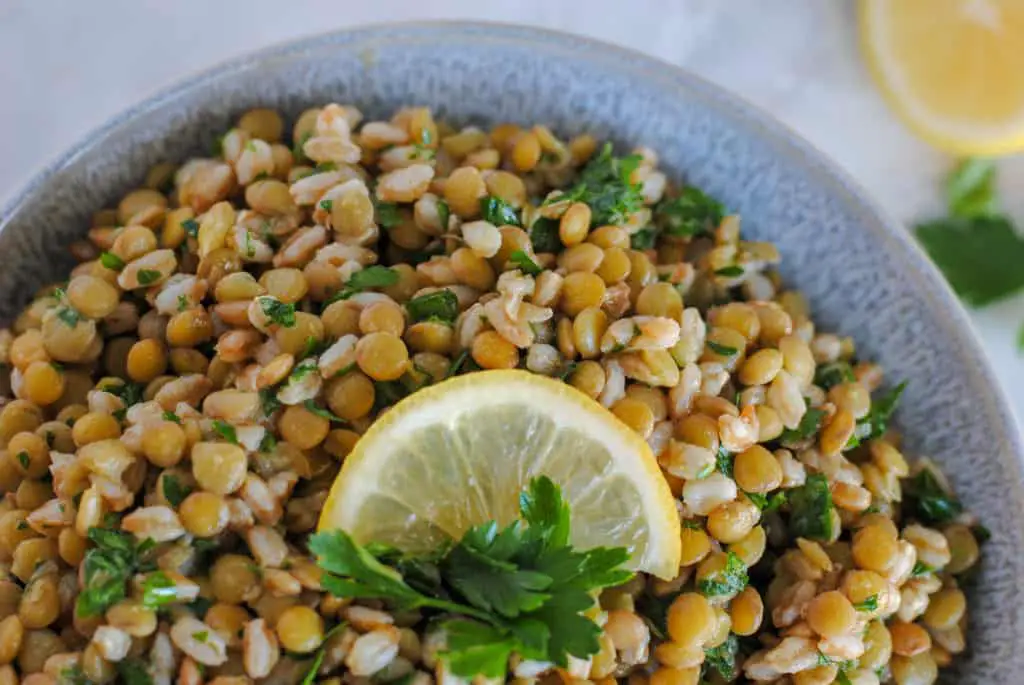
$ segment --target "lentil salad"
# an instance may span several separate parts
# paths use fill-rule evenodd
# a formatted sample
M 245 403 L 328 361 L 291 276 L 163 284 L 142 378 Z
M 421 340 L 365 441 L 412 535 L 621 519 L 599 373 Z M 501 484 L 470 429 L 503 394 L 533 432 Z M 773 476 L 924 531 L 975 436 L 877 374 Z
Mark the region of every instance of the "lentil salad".
M 648 148 L 621 158 L 586 134 L 563 142 L 544 126 L 452 129 L 422 108 L 401 109 L 390 120 L 364 122 L 357 108 L 332 104 L 302 113 L 286 146 L 284 119 L 268 109 L 246 111 L 212 157 L 159 165 L 115 207 L 97 212 L 86 240 L 71 247 L 80 262 L 66 282 L 43 289 L 0 340 L 0 359 L 9 369 L 7 401 L 0 413 L 0 512 L 0 683 L 282 683 L 457 682 L 444 665 L 445 635 L 428 612 L 400 612 L 385 603 L 332 595 L 306 545 L 340 463 L 377 416 L 417 389 L 457 374 L 516 367 L 563 380 L 606 407 L 650 445 L 678 502 L 683 554 L 678 576 L 667 581 L 641 575 L 602 591 L 588 617 L 601 628 L 597 652 L 555 666 L 512 656 L 506 676 L 519 682 L 621 679 L 636 685 L 688 685 L 700 682 L 928 683 L 966 647 L 966 600 L 959 583 L 978 561 L 980 533 L 930 461 L 909 464 L 889 423 L 901 386 L 883 392 L 881 368 L 857 357 L 853 340 L 817 330 L 803 296 L 782 286 L 775 246 L 741 239 L 738 218 L 695 187 L 673 186 Z

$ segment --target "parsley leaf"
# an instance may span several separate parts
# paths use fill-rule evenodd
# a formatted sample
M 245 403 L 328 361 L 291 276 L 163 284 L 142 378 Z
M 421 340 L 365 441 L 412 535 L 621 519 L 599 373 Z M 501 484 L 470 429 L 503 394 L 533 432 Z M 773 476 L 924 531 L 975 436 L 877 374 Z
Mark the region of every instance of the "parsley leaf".
M 117 530 L 93 527 L 88 530 L 88 537 L 95 545 L 86 552 L 83 562 L 83 587 L 76 600 L 76 615 L 85 618 L 101 615 L 111 606 L 127 597 L 126 583 L 143 565 L 143 557 L 153 546 L 149 540 L 137 544 L 133 535 Z
M 731 265 L 715 270 L 713 274 L 720 276 L 730 278 L 742 276 L 745 272 L 742 266 L 736 265 Z
M 995 187 L 996 167 L 993 160 L 982 158 L 969 158 L 961 161 L 948 176 L 945 189 L 949 212 L 952 216 L 963 217 L 990 216 L 998 213 L 998 200 Z
M 125 407 L 130 407 L 142 401 L 145 388 L 142 384 L 131 382 L 108 382 L 99 387 L 99 390 L 115 395 L 121 399 Z
M 213 421 L 213 430 L 227 441 L 233 444 L 239 444 L 236 430 L 234 426 L 222 420 L 217 419 Z
M 849 363 L 841 361 L 837 361 L 818 366 L 815 372 L 814 383 L 826 390 L 839 385 L 850 382 L 854 382 L 856 378 Z
M 739 650 L 739 640 L 735 634 L 730 634 L 722 644 L 712 649 L 705 649 L 705 669 L 715 669 L 725 681 L 730 682 L 735 679 L 737 672 L 737 666 L 736 662 Z
M 117 671 L 125 685 L 153 685 L 153 680 L 143 660 L 133 657 L 124 659 L 117 663 Z
M 698 581 L 698 588 L 701 593 L 709 597 L 728 595 L 735 595 L 744 589 L 748 583 L 747 566 L 739 556 L 730 551 L 727 555 L 725 567 Z
M 790 443 L 803 441 L 813 437 L 817 432 L 826 415 L 826 411 L 815 408 L 808 408 L 799 423 L 796 429 L 785 429 L 780 436 L 779 440 L 784 443 Z
M 529 232 L 531 242 L 535 253 L 552 253 L 559 252 L 563 247 L 559 234 L 559 221 L 542 217 L 534 222 Z
M 259 396 L 261 404 L 261 409 L 264 416 L 269 417 L 282 406 L 280 401 L 277 398 L 277 390 L 272 387 L 264 388 L 259 391 Z
M 162 489 L 164 497 L 172 507 L 177 508 L 194 489 L 182 483 L 175 475 L 165 472 L 161 479 L 162 483 Z
M 656 244 L 658 236 L 658 231 L 653 227 L 648 227 L 635 232 L 630 237 L 630 247 L 635 250 L 644 250 L 653 249 Z
M 544 270 L 527 254 L 522 250 L 516 250 L 511 253 L 509 257 L 509 261 L 518 267 L 524 274 L 531 275 L 535 275 L 539 274 Z
M 779 509 L 787 500 L 786 492 L 780 490 L 770 496 L 763 494 L 747 492 L 745 494 L 761 511 L 766 513 Z
M 807 477 L 805 484 L 787 491 L 790 508 L 789 531 L 792 536 L 820 540 L 831 540 L 833 532 L 832 512 L 834 507 L 827 479 L 823 474 L 814 474 Z
M 142 603 L 148 608 L 155 609 L 177 601 L 177 594 L 174 583 L 162 570 L 147 574 L 142 583 L 143 594 Z
M 442 289 L 431 293 L 412 298 L 406 303 L 406 307 L 413 322 L 421 322 L 429 319 L 438 320 L 452 325 L 458 316 L 459 312 L 458 300 L 454 292 L 448 289 Z
M 374 203 L 377 223 L 382 227 L 386 229 L 392 228 L 401 224 L 404 219 L 396 203 L 380 202 L 375 200 Z
M 690 237 L 711 232 L 720 224 L 725 215 L 725 210 L 723 205 L 695 187 L 685 187 L 677 197 L 663 200 L 655 207 L 654 214 L 655 220 L 665 234 L 680 237 Z
M 632 183 L 631 177 L 641 161 L 640 155 L 631 155 L 620 158 L 614 156 L 611 143 L 606 143 L 599 154 L 590 160 L 581 173 L 579 183 L 564 195 L 557 197 L 558 201 L 565 200 L 572 200 L 584 202 L 589 205 L 592 213 L 591 224 L 596 226 L 607 224 L 624 225 L 632 214 L 642 208 L 643 204 L 640 185 Z
M 957 295 L 970 306 L 981 307 L 1009 296 L 1024 288 L 1024 271 L 1018 267 L 1024 260 L 1024 241 L 1007 218 L 1000 216 L 985 216 L 968 219 L 960 217 L 936 220 L 919 225 L 915 231 L 919 241 L 942 272 Z
M 903 382 L 876 400 L 872 401 L 868 415 L 859 420 L 855 433 L 855 437 L 862 441 L 869 440 L 879 437 L 885 433 L 892 415 L 895 411 L 901 396 L 906 387 L 907 383 Z
M 443 622 L 448 636 L 447 650 L 441 654 L 454 675 L 500 677 L 507 673 L 509 656 L 514 652 L 526 658 L 549 661 L 564 668 L 570 655 L 585 658 L 599 651 L 600 628 L 584 614 L 594 606 L 594 591 L 626 582 L 633 574 L 621 567 L 629 559 L 626 549 L 600 548 L 584 551 L 569 547 L 569 509 L 557 486 L 544 476 L 533 480 L 520 498 L 521 520 L 502 528 L 494 521 L 469 529 L 461 539 L 426 557 L 403 556 L 396 550 L 377 545 L 359 546 L 345 532 L 316 533 L 308 544 L 324 573 L 321 582 L 326 590 L 341 597 L 382 599 L 399 608 L 458 614 L 462 617 Z
M 196 238 L 198 237 L 199 224 L 195 219 L 189 218 L 191 219 L 186 219 L 181 222 L 181 226 L 185 232 L 189 237 Z
M 733 347 L 721 344 L 711 340 L 706 340 L 706 346 L 716 354 L 723 356 L 731 356 L 737 354 L 738 350 Z
M 446 201 L 439 199 L 437 202 L 437 213 L 442 232 L 447 232 L 449 223 L 450 215 L 451 214 L 449 205 Z
M 723 447 L 720 445 L 716 457 L 716 461 L 715 468 L 724 475 L 730 478 L 733 478 L 733 468 L 734 456 Z
M 100 254 L 100 261 L 102 266 L 110 270 L 119 271 L 125 266 L 125 262 L 115 254 L 107 251 Z
M 470 349 L 467 348 L 462 350 L 452 362 L 445 376 L 445 379 L 450 378 L 457 375 L 463 365 L 469 360 L 471 361 L 470 354 Z
M 138 282 L 142 285 L 149 285 L 159 280 L 162 276 L 161 271 L 150 269 L 140 269 L 137 273 Z
M 182 426 L 182 419 L 173 412 L 169 411 L 164 411 L 162 414 L 162 418 L 167 421 L 170 421 Z
M 876 594 L 870 596 L 859 602 L 852 604 L 857 611 L 868 612 L 872 612 L 878 610 L 878 596 Z
M 267 296 L 259 298 L 260 306 L 263 312 L 272 322 L 287 328 L 294 327 L 296 320 L 295 315 L 296 309 L 294 303 L 285 303 L 280 301 L 275 298 Z
M 56 309 L 56 316 L 66 325 L 71 328 L 75 328 L 81 319 L 81 314 L 68 303 L 66 293 L 63 289 L 59 288 L 54 290 L 53 296 L 58 300 L 58 306 Z
M 491 195 L 489 195 L 480 199 L 480 206 L 482 217 L 487 222 L 499 227 L 506 225 L 520 226 L 521 225 L 515 208 L 501 198 Z
M 912 570 L 911 577 L 918 577 L 926 575 L 933 572 L 935 570 L 928 565 L 920 561 L 917 561 L 914 566 Z
M 904 495 L 907 504 L 908 510 L 922 522 L 929 525 L 934 525 L 948 523 L 962 513 L 963 507 L 955 496 L 945 491 L 940 482 L 930 468 L 924 467 L 904 485 Z
M 304 408 L 316 415 L 326 419 L 331 422 L 333 422 L 348 425 L 348 422 L 333 414 L 332 412 L 317 405 L 313 399 L 308 399 L 303 404 Z
M 358 293 L 371 288 L 382 288 L 394 285 L 399 282 L 399 273 L 391 268 L 378 265 L 374 265 L 358 271 L 351 276 L 342 289 L 332 295 L 324 304 L 324 308 L 337 301 L 347 299 Z

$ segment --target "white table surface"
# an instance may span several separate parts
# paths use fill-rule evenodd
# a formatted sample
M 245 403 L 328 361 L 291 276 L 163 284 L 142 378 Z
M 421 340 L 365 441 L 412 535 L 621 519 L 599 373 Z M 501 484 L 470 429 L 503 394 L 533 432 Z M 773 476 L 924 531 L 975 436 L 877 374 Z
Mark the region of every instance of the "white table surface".
M 371 0 L 173 0 L 5 0 L 0 5 L 0 200 L 10 197 L 39 168 L 117 112 L 164 87 L 220 61 L 272 43 L 352 25 L 419 18 L 484 19 L 533 24 L 584 34 L 638 49 L 687 68 L 745 97 L 791 126 L 850 171 L 894 217 L 909 222 L 942 212 L 939 182 L 952 161 L 914 138 L 891 114 L 871 85 L 859 56 L 852 3 L 816 0 L 515 0 Z M 1024 296 L 971 314 L 977 330 L 1018 412 L 1024 417 L 1024 359 L 1016 354 L 1015 337 L 1024 313 Z M 1005 160 L 1000 181 L 1011 213 L 1024 219 L 1024 195 L 1009 199 L 1009 189 L 1024 182 L 1024 159 Z

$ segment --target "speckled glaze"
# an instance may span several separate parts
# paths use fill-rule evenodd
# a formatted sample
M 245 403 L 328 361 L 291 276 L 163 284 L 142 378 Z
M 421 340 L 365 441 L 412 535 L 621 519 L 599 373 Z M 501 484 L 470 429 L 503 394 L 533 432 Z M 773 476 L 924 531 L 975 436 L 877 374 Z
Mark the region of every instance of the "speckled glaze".
M 779 244 L 785 278 L 808 295 L 819 323 L 854 337 L 863 356 L 881 361 L 890 379 L 910 379 L 898 416 L 909 453 L 931 455 L 941 463 L 962 498 L 994 532 L 971 603 L 970 651 L 946 677 L 948 683 L 1024 683 L 1024 493 L 1019 432 L 963 312 L 943 280 L 900 226 L 887 219 L 849 178 L 786 128 L 734 97 L 677 68 L 643 55 L 578 37 L 528 28 L 468 23 L 419 23 L 370 27 L 329 34 L 273 48 L 217 67 L 139 105 L 101 128 L 34 179 L 3 212 L 1 221 L 0 318 L 9 320 L 37 287 L 60 276 L 72 265 L 64 246 L 84 234 L 90 214 L 140 183 L 148 167 L 161 160 L 181 160 L 208 149 L 239 113 L 252 106 L 275 106 L 293 116 L 306 106 L 332 101 L 356 104 L 372 118 L 406 104 L 424 104 L 454 122 L 548 122 L 563 135 L 587 130 L 625 145 L 646 144 L 657 151 L 666 169 L 704 188 L 743 215 L 744 234 Z

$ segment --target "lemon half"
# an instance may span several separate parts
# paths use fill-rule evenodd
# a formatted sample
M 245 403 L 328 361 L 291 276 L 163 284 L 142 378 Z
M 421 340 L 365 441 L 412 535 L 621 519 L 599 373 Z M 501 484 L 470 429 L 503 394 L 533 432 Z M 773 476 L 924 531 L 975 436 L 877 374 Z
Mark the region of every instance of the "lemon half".
M 519 517 L 518 496 L 533 477 L 545 474 L 558 484 L 571 508 L 571 544 L 584 549 L 599 546 L 626 547 L 631 553 L 630 568 L 670 579 L 678 574 L 680 555 L 680 523 L 673 497 L 646 442 L 600 405 L 565 383 L 523 371 L 483 371 L 454 378 L 424 389 L 398 403 L 373 424 L 349 454 L 331 490 L 320 519 L 319 530 L 343 529 L 360 542 L 378 541 L 412 552 L 430 551 L 449 539 L 459 539 L 469 527 L 494 519 L 504 525 Z
M 1009 153 L 1024 149 L 1024 3 L 1019 0 L 860 0 L 861 42 L 874 77 L 895 109 L 916 133 L 941 149 L 960 155 L 992 155 Z

